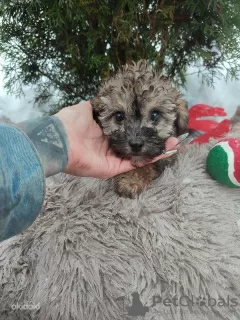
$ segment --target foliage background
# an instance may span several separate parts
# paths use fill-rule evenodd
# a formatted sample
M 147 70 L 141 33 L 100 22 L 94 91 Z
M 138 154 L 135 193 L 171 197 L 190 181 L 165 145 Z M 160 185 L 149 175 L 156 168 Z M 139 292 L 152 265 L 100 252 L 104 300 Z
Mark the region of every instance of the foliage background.
M 35 85 L 37 92 L 35 99 L 36 104 L 46 103 L 53 94 L 59 96 L 57 108 L 75 103 L 93 96 L 102 80 L 111 75 L 120 67 L 130 60 L 147 59 L 159 69 L 179 83 L 184 85 L 186 68 L 196 62 L 202 61 L 202 69 L 207 69 L 211 71 L 203 80 L 211 84 L 213 78 L 221 74 L 223 69 L 227 69 L 227 77 L 236 77 L 239 71 L 240 52 L 239 48 L 240 22 L 240 0 L 134 0 L 94 0 L 3 0 L 0 5 L 0 53 L 5 61 L 4 70 L 6 77 L 6 87 L 12 94 L 21 95 L 23 85 Z M 217 43 L 221 53 L 220 57 L 215 55 L 210 49 L 213 39 Z

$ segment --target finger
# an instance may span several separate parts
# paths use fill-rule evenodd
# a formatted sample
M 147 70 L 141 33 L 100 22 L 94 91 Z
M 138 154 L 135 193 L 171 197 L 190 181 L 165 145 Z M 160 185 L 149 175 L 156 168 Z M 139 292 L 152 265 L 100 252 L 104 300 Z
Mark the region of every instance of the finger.
M 112 160 L 113 161 L 112 165 L 114 169 L 112 170 L 110 170 L 110 174 L 107 175 L 110 176 L 114 176 L 122 173 L 127 172 L 134 169 L 136 167 L 133 167 L 130 161 L 131 160 L 121 159 L 116 159 L 114 156 L 110 161 Z M 119 161 L 116 161 L 117 160 Z
M 130 160 L 122 160 L 120 166 L 119 165 L 119 170 L 121 173 L 135 169 L 134 165 L 133 167 Z
M 120 164 L 118 169 L 117 174 L 120 173 L 126 172 L 132 170 L 137 168 L 133 166 L 132 165 L 130 160 L 120 160 Z M 140 167 L 142 167 L 148 164 L 153 163 L 159 160 L 168 158 L 169 157 L 173 155 L 174 154 L 171 154 L 167 155 L 161 155 L 157 157 L 150 161 L 143 162 L 139 162 L 138 165 Z
M 170 137 L 166 142 L 165 147 L 166 151 L 167 151 L 175 147 L 178 143 L 179 142 L 177 138 L 173 137 Z
M 150 163 L 153 163 L 159 160 L 165 159 L 168 158 L 177 153 L 177 151 L 172 152 L 174 153 L 161 155 L 159 156 L 154 158 Z

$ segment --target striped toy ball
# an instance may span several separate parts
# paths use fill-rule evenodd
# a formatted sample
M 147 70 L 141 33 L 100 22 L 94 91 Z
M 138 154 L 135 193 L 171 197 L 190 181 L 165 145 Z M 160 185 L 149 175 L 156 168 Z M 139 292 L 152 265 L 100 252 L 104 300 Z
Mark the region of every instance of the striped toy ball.
M 206 163 L 208 171 L 212 178 L 220 183 L 228 186 L 229 187 L 240 187 L 240 139 L 234 138 L 230 138 L 222 141 L 216 144 L 210 151 L 207 157 Z

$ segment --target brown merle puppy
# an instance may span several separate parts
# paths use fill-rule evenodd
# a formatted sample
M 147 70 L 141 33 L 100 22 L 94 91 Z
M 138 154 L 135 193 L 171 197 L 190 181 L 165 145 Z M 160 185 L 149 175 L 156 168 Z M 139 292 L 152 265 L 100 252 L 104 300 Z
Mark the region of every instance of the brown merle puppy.
M 187 131 L 188 114 L 187 107 L 180 94 L 170 81 L 152 70 L 145 60 L 142 60 L 137 63 L 132 63 L 127 65 L 112 78 L 106 81 L 100 89 L 98 94 L 92 101 L 94 113 L 94 117 L 103 129 L 105 135 L 108 136 L 110 146 L 117 156 L 131 160 L 132 164 L 136 167 L 141 163 L 145 162 L 161 154 L 165 147 L 166 140 L 171 136 L 177 136 Z M 154 179 L 162 173 L 165 167 L 174 161 L 174 156 L 165 160 L 161 160 L 156 163 L 137 168 L 129 172 L 120 175 L 116 177 L 116 190 L 120 195 L 132 198 L 137 196 Z

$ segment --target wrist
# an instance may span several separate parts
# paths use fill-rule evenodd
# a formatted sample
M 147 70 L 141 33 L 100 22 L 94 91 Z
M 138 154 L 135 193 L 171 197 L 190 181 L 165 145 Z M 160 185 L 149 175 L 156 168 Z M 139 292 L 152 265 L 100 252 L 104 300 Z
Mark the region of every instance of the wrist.
M 45 176 L 48 177 L 63 171 L 66 169 L 68 161 L 68 142 L 67 135 L 61 120 L 54 116 L 48 116 L 39 118 L 26 121 L 16 124 L 30 139 L 34 145 L 37 150 L 43 166 L 45 172 Z

